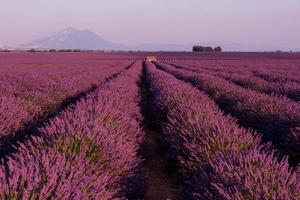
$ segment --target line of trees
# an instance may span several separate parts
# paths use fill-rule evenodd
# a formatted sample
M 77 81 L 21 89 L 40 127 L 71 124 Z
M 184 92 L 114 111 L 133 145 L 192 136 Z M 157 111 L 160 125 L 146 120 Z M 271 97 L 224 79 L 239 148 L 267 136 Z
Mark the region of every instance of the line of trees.
M 50 49 L 48 50 L 44 49 L 46 50 L 42 49 L 30 49 L 26 51 L 29 52 L 80 52 L 84 51 L 85 53 L 85 50 L 75 49 Z
M 210 52 L 212 51 L 221 52 L 222 50 L 223 49 L 219 46 L 215 47 L 215 48 L 207 46 L 193 46 L 193 52 Z
M 10 50 L 8 49 L 1 49 L 0 47 L 0 52 L 10 52 Z

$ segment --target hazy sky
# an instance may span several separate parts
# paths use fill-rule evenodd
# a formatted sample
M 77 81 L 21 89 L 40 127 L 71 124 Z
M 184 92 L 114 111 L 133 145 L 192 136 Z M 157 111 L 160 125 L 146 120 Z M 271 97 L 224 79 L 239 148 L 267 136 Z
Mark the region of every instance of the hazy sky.
M 89 29 L 100 35 L 105 39 L 126 44 L 135 44 L 148 42 L 185 44 L 183 43 L 218 41 L 231 41 L 249 44 L 262 44 L 292 47 L 300 47 L 300 0 L 0 0 L 0 40 L 8 44 L 26 43 L 38 37 L 50 34 L 71 26 L 80 29 Z

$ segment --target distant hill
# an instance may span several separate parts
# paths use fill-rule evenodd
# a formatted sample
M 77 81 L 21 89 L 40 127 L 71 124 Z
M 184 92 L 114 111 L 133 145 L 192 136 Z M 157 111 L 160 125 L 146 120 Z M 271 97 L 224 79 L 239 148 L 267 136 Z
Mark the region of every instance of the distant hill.
M 142 44 L 137 46 L 131 47 L 131 50 L 151 51 L 191 51 L 193 45 L 191 44 L 182 45 L 178 44 L 154 44 L 156 43 L 150 44 L 152 43 L 145 43 L 147 44 Z
M 74 28 L 67 28 L 53 35 L 41 38 L 33 41 L 27 44 L 20 45 L 19 48 L 30 48 L 53 49 L 79 49 L 100 50 L 98 49 L 105 50 L 125 50 L 129 48 L 124 45 L 118 44 L 105 40 L 96 34 L 88 30 L 78 30 Z
M 261 45 L 251 45 L 243 44 L 232 42 L 227 42 L 222 41 L 218 42 L 200 42 L 192 44 L 153 44 L 149 43 L 140 45 L 133 47 L 134 50 L 153 51 L 160 51 L 158 50 L 165 51 L 190 51 L 192 50 L 192 46 L 196 45 L 205 46 L 209 46 L 214 47 L 221 46 L 224 51 L 243 51 L 241 52 L 250 51 L 259 51 L 257 52 L 266 51 L 275 51 L 279 50 L 284 51 L 300 51 L 300 47 L 299 49 L 282 47 L 275 46 Z
M 259 51 L 257 52 L 264 51 L 276 51 L 280 50 L 281 51 L 299 51 L 300 49 L 300 48 L 292 48 L 279 46 L 265 45 L 255 45 L 243 44 L 235 42 L 225 41 L 220 41 L 218 42 L 202 43 L 203 45 L 212 46 L 220 46 L 226 51 L 243 51 L 241 52 L 250 51 Z
M 28 48 L 53 49 L 71 49 L 94 50 L 114 50 L 153 51 L 191 51 L 193 45 L 210 46 L 214 47 L 221 46 L 224 51 L 275 51 L 279 50 L 284 51 L 300 51 L 300 49 L 273 46 L 265 45 L 251 45 L 243 44 L 232 42 L 226 42 L 222 41 L 216 42 L 197 42 L 193 44 L 170 44 L 148 43 L 143 44 L 135 46 L 129 46 L 112 42 L 104 39 L 100 36 L 89 30 L 78 30 L 74 28 L 67 28 L 52 35 L 35 40 L 27 44 L 20 45 L 16 48 L 30 49 Z

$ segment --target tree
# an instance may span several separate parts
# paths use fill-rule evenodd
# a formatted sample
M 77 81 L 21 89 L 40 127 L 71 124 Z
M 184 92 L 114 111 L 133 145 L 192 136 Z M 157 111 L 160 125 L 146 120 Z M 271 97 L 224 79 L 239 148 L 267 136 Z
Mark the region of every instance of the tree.
M 193 46 L 193 52 L 209 52 L 214 51 L 221 52 L 222 50 L 220 46 L 213 48 L 214 47 L 204 46 Z
M 35 49 L 31 49 L 27 50 L 27 52 L 37 52 L 37 50 Z
M 222 50 L 223 49 L 219 46 L 218 46 L 214 48 L 214 51 L 221 52 Z

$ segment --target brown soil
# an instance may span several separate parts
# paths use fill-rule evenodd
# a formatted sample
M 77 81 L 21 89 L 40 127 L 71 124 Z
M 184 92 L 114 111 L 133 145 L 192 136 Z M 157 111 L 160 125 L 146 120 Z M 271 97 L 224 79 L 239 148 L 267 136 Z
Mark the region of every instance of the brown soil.
M 160 133 L 155 125 L 152 120 L 155 115 L 151 110 L 150 93 L 149 89 L 146 83 L 145 71 L 143 71 L 143 75 L 141 78 L 141 82 L 142 108 L 142 112 L 144 116 L 143 124 L 145 132 L 145 144 L 143 147 L 145 154 L 145 159 L 143 164 L 144 168 L 144 173 L 146 184 L 146 189 L 144 199 L 147 200 L 181 200 L 183 196 L 182 191 L 183 191 L 182 186 L 176 178 L 174 174 L 170 172 L 167 168 L 168 164 L 159 141 Z
M 178 185 L 178 181 L 170 174 L 168 172 L 166 168 L 167 165 L 166 160 L 160 149 L 157 136 L 157 132 L 153 130 L 149 129 L 146 132 L 146 142 L 147 142 L 146 146 L 147 156 L 144 163 L 146 180 L 147 184 L 147 190 L 145 196 L 145 200 L 178 200 L 182 199 L 182 188 Z

